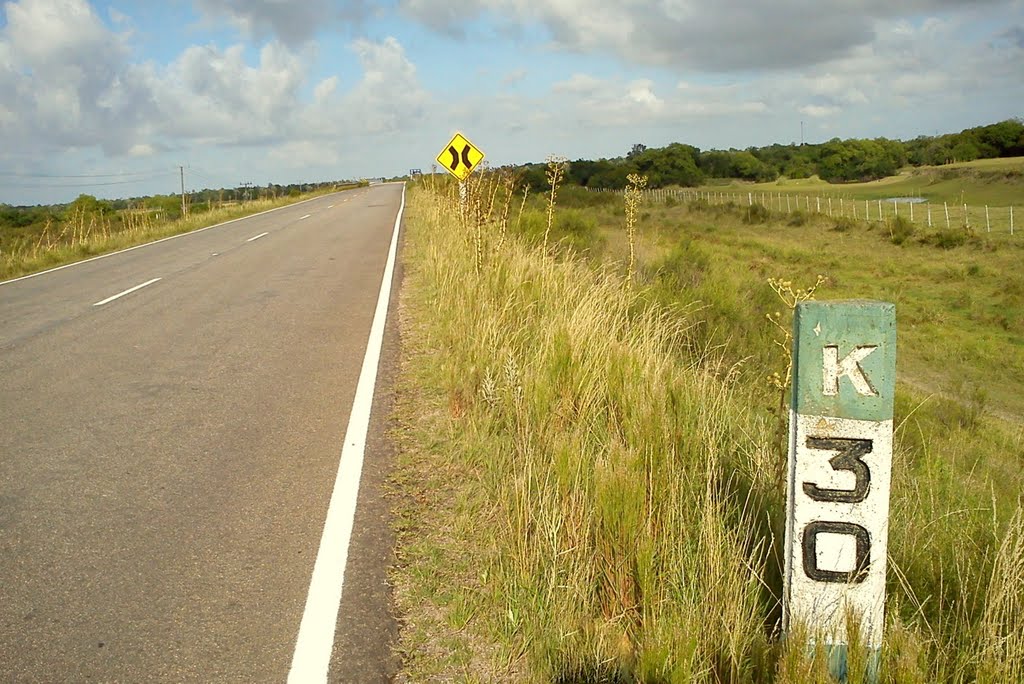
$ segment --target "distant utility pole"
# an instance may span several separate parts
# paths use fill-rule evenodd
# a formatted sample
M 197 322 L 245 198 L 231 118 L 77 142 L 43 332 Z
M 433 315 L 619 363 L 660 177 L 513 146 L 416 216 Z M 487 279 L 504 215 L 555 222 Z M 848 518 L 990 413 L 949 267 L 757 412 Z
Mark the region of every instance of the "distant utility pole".
M 805 145 L 804 144 L 804 121 L 802 120 L 800 121 L 801 135 L 801 146 Z
M 181 192 L 182 214 L 183 219 L 186 216 L 187 212 L 186 202 L 185 198 L 184 175 L 183 170 L 183 166 L 179 166 L 181 183 Z

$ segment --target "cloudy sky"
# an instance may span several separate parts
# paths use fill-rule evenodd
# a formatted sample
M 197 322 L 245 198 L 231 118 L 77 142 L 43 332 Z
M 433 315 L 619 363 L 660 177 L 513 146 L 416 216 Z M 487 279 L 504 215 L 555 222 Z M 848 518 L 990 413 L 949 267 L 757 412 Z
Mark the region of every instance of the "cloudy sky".
M 409 168 L 427 168 L 455 130 L 461 130 L 496 164 L 541 161 L 548 154 L 590 158 L 622 156 L 636 141 L 657 147 L 677 140 L 706 148 L 798 142 L 802 120 L 809 143 L 836 137 L 886 136 L 904 138 L 950 131 L 1024 115 L 1024 0 L 717 0 L 347 0 L 160 0 L 8 0 L 0 8 L 0 202 L 19 204 L 66 201 L 84 192 L 108 198 L 177 191 L 180 164 L 190 188 L 297 182 L 405 173 Z

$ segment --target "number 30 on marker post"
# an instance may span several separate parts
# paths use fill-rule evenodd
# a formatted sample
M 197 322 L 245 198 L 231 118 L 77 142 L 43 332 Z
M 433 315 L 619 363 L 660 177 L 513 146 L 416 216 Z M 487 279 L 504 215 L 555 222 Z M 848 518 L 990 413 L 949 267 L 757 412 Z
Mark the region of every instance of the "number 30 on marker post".
M 788 465 L 787 521 L 785 549 L 784 628 L 789 633 L 798 624 L 809 633 L 812 645 L 824 645 L 832 674 L 845 681 L 849 649 L 866 647 L 868 681 L 877 681 L 884 615 L 896 354 L 895 307 L 888 303 L 849 301 L 845 302 L 805 302 L 797 305 L 794 322 L 793 388 Z M 847 617 L 859 621 L 862 644 L 849 644 L 846 632 Z

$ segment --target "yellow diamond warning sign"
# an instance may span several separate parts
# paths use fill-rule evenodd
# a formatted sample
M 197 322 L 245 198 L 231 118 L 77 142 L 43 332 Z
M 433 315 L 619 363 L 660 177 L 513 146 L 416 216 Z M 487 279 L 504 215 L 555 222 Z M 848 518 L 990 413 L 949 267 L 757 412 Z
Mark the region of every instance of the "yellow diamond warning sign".
M 473 145 L 469 140 L 460 133 L 456 133 L 448 144 L 437 156 L 438 163 L 461 181 L 466 180 L 484 158 L 484 153 Z

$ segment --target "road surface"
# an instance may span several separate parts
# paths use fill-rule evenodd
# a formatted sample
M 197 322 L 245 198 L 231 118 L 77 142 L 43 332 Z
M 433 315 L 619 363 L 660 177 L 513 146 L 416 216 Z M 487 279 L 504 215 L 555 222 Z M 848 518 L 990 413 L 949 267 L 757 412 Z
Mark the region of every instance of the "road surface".
M 367 343 L 403 193 L 402 185 L 382 185 L 325 197 L 0 286 L 0 674 L 9 682 L 284 681 L 289 673 Z M 397 342 L 393 316 L 386 331 L 330 669 L 330 681 L 374 682 L 389 679 L 394 665 L 388 651 L 395 627 L 388 613 L 385 570 L 393 547 L 381 492 L 391 454 L 384 434 Z

